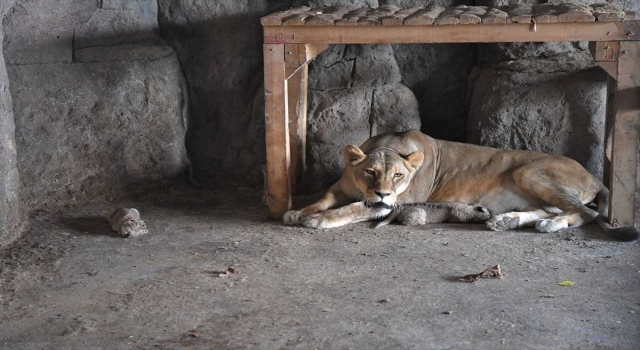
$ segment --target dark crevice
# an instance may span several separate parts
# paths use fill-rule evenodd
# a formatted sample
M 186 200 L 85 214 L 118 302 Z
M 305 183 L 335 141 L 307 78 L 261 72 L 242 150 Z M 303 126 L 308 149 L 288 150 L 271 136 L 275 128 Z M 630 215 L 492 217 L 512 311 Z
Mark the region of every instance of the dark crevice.
M 369 114 L 369 118 L 370 136 L 368 137 L 373 137 L 373 129 L 375 120 L 374 119 L 374 102 L 376 89 L 374 88 L 371 93 L 371 101 Z
M 353 64 L 352 68 L 350 81 L 349 84 L 349 89 L 352 88 L 355 80 L 357 58 L 354 58 L 353 60 Z

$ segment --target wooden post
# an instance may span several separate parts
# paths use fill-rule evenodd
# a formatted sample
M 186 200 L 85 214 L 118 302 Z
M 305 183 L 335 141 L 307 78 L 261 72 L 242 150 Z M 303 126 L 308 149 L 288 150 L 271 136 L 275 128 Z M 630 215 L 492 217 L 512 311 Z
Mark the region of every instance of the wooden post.
M 285 44 L 264 44 L 264 72 L 266 147 L 266 167 L 267 201 L 270 218 L 281 218 L 285 211 L 289 210 L 291 206 L 290 159 L 289 129 L 288 116 L 288 106 L 285 76 Z
M 634 226 L 635 222 L 635 206 L 637 167 L 637 159 L 640 116 L 640 41 L 621 41 L 618 59 L 617 80 L 614 102 L 612 113 L 614 114 L 612 130 L 610 177 L 609 187 L 610 191 L 610 207 L 609 216 L 610 224 L 614 227 Z
M 290 124 L 289 128 L 291 153 L 291 181 L 292 191 L 296 192 L 296 185 L 300 182 L 306 168 L 306 141 L 307 119 L 307 99 L 308 77 L 308 64 L 304 63 L 302 67 L 287 80 Z

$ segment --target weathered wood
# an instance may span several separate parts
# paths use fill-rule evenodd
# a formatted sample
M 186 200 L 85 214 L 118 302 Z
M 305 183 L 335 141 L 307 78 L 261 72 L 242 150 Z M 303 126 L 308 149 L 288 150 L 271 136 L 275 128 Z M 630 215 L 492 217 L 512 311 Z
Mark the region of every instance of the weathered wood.
M 360 26 L 375 26 L 380 25 L 382 24 L 378 17 L 372 16 L 365 16 L 367 17 L 362 17 L 358 19 L 357 25 Z
M 555 6 L 546 3 L 544 4 L 540 4 L 533 7 L 533 21 L 536 23 L 553 23 L 558 22 Z
M 512 23 L 531 23 L 532 13 L 532 6 L 525 4 L 516 4 L 508 7 L 506 11 L 510 18 Z
M 329 44 L 285 44 L 285 78 L 288 79 L 299 71 L 303 67 L 307 65 L 319 54 L 328 48 Z
M 592 5 L 593 14 L 597 20 L 602 22 L 607 21 L 620 21 L 625 20 L 625 12 L 618 9 L 616 7 L 609 4 L 596 4 Z
M 628 41 L 620 43 L 620 53 L 618 59 L 618 76 L 614 107 L 615 113 L 612 136 L 612 149 L 610 171 L 610 209 L 609 216 L 610 224 L 615 227 L 633 226 L 635 222 L 635 204 L 637 172 L 637 158 L 639 133 L 640 109 L 640 66 L 640 41 Z
M 625 13 L 625 17 L 624 19 L 625 21 L 640 20 L 640 15 L 638 12 L 634 11 L 626 11 Z
M 307 84 L 308 65 L 304 64 L 301 68 L 294 73 L 286 82 L 289 122 L 290 163 L 289 168 L 290 184 L 292 193 L 295 193 L 298 182 L 305 168 L 306 156 L 306 126 Z
M 347 17 L 336 21 L 335 24 L 335 25 L 340 26 L 356 26 L 360 17 Z
M 437 17 L 446 9 L 443 7 L 434 6 L 424 9 L 420 10 L 413 14 L 407 17 L 404 22 L 404 25 L 414 26 L 415 25 L 432 25 Z
M 511 23 L 506 28 L 504 24 L 460 25 L 444 25 L 436 26 L 430 25 L 380 26 L 365 27 L 359 26 L 327 26 L 318 31 L 315 27 L 299 26 L 270 26 L 264 27 L 265 43 L 309 43 L 354 44 L 404 43 L 474 43 L 503 42 L 547 42 L 570 41 L 597 41 L 640 40 L 640 21 L 622 21 L 624 22 L 556 23 L 538 24 L 536 32 L 532 30 L 531 25 L 518 23 Z
M 288 110 L 285 80 L 285 55 L 284 44 L 264 44 L 264 62 L 265 116 L 266 160 L 267 194 L 267 201 L 269 208 L 269 216 L 273 218 L 279 218 L 291 207 L 291 191 L 289 170 L 290 166 L 290 155 Z
M 487 13 L 487 8 L 484 6 L 469 6 L 463 13 L 459 15 L 460 24 L 477 24 L 482 22 L 482 16 Z
M 433 24 L 436 25 L 446 25 L 459 24 L 460 22 L 459 16 L 466 11 L 466 6 L 462 5 L 465 7 L 460 6 L 452 7 L 448 8 L 444 11 L 436 18 Z
M 414 7 L 407 9 L 398 11 L 388 16 L 382 17 L 381 20 L 382 25 L 403 25 L 406 18 L 413 14 L 422 9 L 421 7 Z
M 490 8 L 482 17 L 482 23 L 485 24 L 501 24 L 510 23 L 510 21 L 507 13 L 499 9 L 495 8 Z
M 298 14 L 287 17 L 282 20 L 282 25 L 285 26 L 304 26 L 305 24 L 306 19 L 311 16 L 307 13 L 301 13 L 303 14 Z
M 608 188 L 610 185 L 610 174 L 611 162 L 610 164 L 612 145 L 612 130 L 616 112 L 615 105 L 615 100 L 617 85 L 617 74 L 613 76 L 608 76 L 607 81 L 607 93 L 605 119 L 604 149 L 603 156 L 603 182 Z M 608 62 L 616 65 L 616 73 L 617 71 L 617 62 Z M 609 217 L 608 213 L 606 217 Z
M 312 16 L 306 19 L 305 24 L 305 25 L 310 26 L 319 26 L 334 25 L 335 19 L 333 16 L 326 14 L 324 15 L 318 15 Z
M 596 20 L 592 13 L 591 7 L 583 5 L 567 4 L 564 4 L 556 6 L 556 13 L 558 22 L 592 22 Z
M 353 6 L 327 7 L 317 8 L 302 7 L 274 13 L 261 18 L 262 26 L 297 26 L 301 25 L 314 26 L 329 26 L 338 25 L 342 26 L 375 25 L 395 26 L 404 25 L 432 25 L 475 24 L 479 23 L 492 24 L 518 23 L 592 22 L 597 20 L 601 22 L 631 20 L 638 20 L 638 15 L 632 11 L 625 12 L 610 4 L 604 3 L 590 6 L 573 3 L 564 3 L 557 5 L 546 3 L 533 6 L 521 3 L 494 8 L 488 8 L 484 6 L 470 6 L 462 5 L 446 8 L 434 6 L 426 8 L 418 7 L 403 9 L 390 5 L 386 5 L 375 8 L 360 8 Z
M 589 42 L 589 49 L 595 61 L 600 62 L 617 62 L 618 57 L 620 48 L 620 43 L 617 41 L 606 41 L 601 42 Z
M 618 67 L 618 63 L 617 62 L 619 53 L 620 45 L 619 41 L 613 41 L 609 42 L 589 42 L 589 49 L 597 64 L 603 69 L 612 77 L 617 80 Z
M 303 7 L 295 8 L 284 11 L 277 12 L 261 18 L 261 22 L 263 26 L 270 26 L 281 25 L 284 18 L 289 17 L 293 15 L 297 15 L 308 11 L 312 8 L 305 6 Z

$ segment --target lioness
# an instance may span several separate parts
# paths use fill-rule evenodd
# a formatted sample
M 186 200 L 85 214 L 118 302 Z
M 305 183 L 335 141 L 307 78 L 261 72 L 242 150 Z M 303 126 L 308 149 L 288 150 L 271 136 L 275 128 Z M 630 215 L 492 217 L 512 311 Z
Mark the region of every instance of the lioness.
M 416 130 L 406 132 L 382 134 L 369 139 L 359 148 L 352 145 L 345 146 L 343 153 L 346 163 L 341 179 L 330 188 L 319 201 L 300 210 L 287 211 L 282 220 L 289 225 L 302 224 L 307 227 L 320 229 L 336 227 L 355 222 L 383 218 L 390 214 L 394 206 L 410 203 L 435 202 L 460 202 L 469 204 L 478 203 L 491 211 L 491 218 L 486 222 L 487 228 L 497 231 L 533 227 L 542 232 L 555 232 L 568 227 L 577 227 L 593 221 L 598 216 L 597 212 L 585 206 L 599 195 L 605 200 L 608 191 L 601 182 L 574 160 L 561 156 L 529 151 L 511 151 L 434 139 Z M 632 229 L 609 232 L 621 240 L 637 239 L 637 231 Z

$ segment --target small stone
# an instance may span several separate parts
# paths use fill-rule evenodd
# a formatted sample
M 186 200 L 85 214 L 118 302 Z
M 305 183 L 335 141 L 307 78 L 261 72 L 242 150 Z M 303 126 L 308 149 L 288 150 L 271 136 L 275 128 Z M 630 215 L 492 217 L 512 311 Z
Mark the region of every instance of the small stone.
M 453 313 L 453 311 L 446 311 L 442 312 L 442 314 L 449 315 Z

